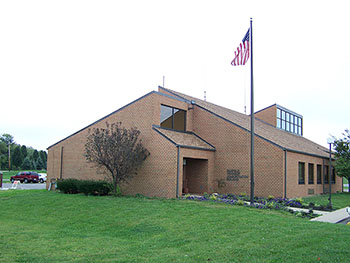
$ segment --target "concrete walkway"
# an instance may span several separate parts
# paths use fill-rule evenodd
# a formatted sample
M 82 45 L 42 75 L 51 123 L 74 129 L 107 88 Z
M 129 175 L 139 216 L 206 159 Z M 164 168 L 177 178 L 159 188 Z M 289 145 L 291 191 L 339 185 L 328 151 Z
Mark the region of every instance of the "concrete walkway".
M 343 208 L 332 212 L 330 212 L 324 215 L 320 216 L 316 218 L 311 219 L 311 221 L 325 222 L 332 223 L 340 223 L 345 224 L 349 222 L 350 220 L 350 209 L 348 206 L 347 208 Z

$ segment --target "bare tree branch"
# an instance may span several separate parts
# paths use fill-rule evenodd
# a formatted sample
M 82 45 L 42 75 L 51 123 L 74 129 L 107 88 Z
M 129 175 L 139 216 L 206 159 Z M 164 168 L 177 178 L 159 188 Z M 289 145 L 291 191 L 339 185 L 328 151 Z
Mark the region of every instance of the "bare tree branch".
M 106 121 L 106 128 L 95 128 L 91 131 L 90 129 L 85 146 L 85 151 L 84 155 L 87 161 L 96 167 L 101 170 L 106 170 L 110 173 L 109 175 L 114 187 L 113 191 L 116 193 L 117 187 L 120 183 L 125 182 L 132 177 L 145 159 L 146 159 L 149 153 L 142 145 L 142 143 L 139 139 L 140 131 L 136 128 L 127 129 L 121 126 L 121 122 L 110 124 Z

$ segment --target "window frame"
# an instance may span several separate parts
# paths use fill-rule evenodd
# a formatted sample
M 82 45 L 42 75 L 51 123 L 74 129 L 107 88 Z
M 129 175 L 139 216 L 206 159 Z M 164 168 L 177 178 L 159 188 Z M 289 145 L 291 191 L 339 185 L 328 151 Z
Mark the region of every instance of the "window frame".
M 160 111 L 160 116 L 161 118 L 162 108 L 163 107 L 170 108 L 171 110 L 171 116 L 168 118 L 171 118 L 171 128 L 162 126 L 162 122 L 160 117 L 160 127 L 167 129 L 169 129 L 177 131 L 181 131 L 186 132 L 187 124 L 186 126 L 187 118 L 187 111 L 185 110 L 170 106 L 169 105 L 161 104 Z M 183 112 L 184 114 L 184 129 L 176 129 L 174 128 L 175 124 L 175 114 L 178 112 Z M 174 111 L 177 110 L 176 112 Z
M 324 165 L 324 184 L 329 184 L 329 167 L 328 165 Z
M 280 129 L 297 135 L 302 136 L 302 117 L 288 110 L 277 107 L 276 116 L 276 127 Z
M 308 163 L 308 184 L 314 184 L 314 164 L 312 163 Z
M 299 162 L 298 165 L 298 184 L 301 185 L 305 185 L 305 162 Z
M 317 164 L 317 169 L 316 167 L 317 171 L 317 184 L 322 184 L 322 166 L 321 164 Z

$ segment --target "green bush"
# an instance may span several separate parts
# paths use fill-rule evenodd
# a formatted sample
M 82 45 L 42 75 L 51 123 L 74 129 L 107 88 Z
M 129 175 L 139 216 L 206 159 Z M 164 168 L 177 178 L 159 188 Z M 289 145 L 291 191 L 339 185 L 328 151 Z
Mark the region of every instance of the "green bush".
M 111 184 L 108 183 L 104 181 L 85 180 L 81 180 L 79 183 L 79 190 L 80 192 L 85 194 L 86 195 L 108 195 L 112 188 L 111 189 Z
M 108 195 L 111 191 L 111 184 L 108 183 L 104 181 L 85 180 L 71 179 L 65 179 L 63 180 L 58 180 L 57 183 L 57 189 L 67 194 L 72 194 L 83 193 L 86 195 Z
M 63 179 L 57 181 L 57 189 L 61 191 L 66 194 L 75 194 L 79 193 L 79 180 L 75 179 Z

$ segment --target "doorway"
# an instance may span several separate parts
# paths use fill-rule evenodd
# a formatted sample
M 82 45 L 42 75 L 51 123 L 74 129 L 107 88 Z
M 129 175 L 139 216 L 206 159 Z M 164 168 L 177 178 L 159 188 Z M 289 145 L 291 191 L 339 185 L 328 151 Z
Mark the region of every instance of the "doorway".
M 182 194 L 203 194 L 204 192 L 208 192 L 208 161 L 209 160 L 205 159 L 183 158 L 183 185 Z

